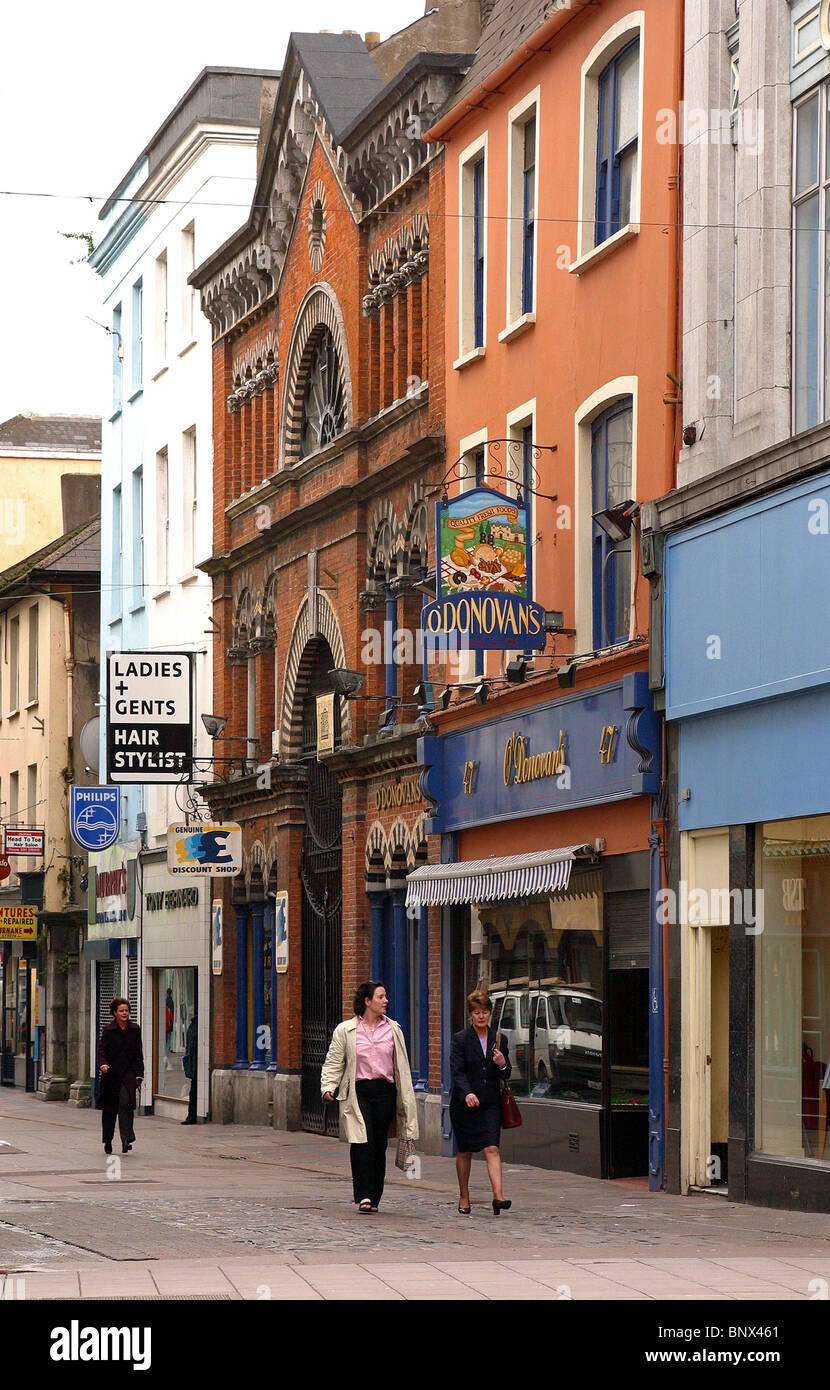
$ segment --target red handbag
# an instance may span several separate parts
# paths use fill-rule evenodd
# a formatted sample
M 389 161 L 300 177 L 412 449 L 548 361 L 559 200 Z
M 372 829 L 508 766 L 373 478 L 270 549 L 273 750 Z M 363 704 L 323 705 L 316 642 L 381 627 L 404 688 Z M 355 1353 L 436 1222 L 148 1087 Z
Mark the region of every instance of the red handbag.
M 520 1127 L 522 1123 L 522 1117 L 516 1100 L 509 1083 L 503 1082 L 500 1093 L 501 1121 L 502 1128 L 509 1129 Z M 500 1049 L 501 1037 L 500 1032 L 497 1036 L 497 1045 Z

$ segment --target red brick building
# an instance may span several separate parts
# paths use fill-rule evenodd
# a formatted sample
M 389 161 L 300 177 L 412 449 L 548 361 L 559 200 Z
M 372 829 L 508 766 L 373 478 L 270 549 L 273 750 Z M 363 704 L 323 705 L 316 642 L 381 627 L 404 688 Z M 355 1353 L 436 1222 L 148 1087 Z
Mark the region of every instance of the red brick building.
M 405 917 L 406 871 L 426 860 L 425 811 L 416 756 L 420 712 L 415 688 L 428 674 L 416 643 L 427 570 L 433 493 L 444 472 L 444 255 L 443 152 L 421 139 L 471 64 L 479 29 L 479 0 L 454 0 L 371 51 L 357 35 L 291 35 L 248 221 L 193 277 L 214 333 L 214 556 L 206 567 L 213 577 L 215 633 L 214 712 L 228 717 L 208 797 L 215 816 L 243 827 L 244 871 L 223 889 L 224 961 L 213 981 L 212 1102 L 214 1118 L 336 1132 L 336 1117 L 319 1100 L 319 1071 L 332 1029 L 351 1009 L 353 990 L 368 974 L 383 978 L 409 1041 L 413 1071 L 422 1090 L 439 1081 L 439 939 L 428 940 L 427 913 Z M 278 971 L 275 942 L 287 917 L 287 969 Z M 364 678 L 353 699 L 345 696 L 352 671 Z M 324 752 L 325 721 L 334 747 Z

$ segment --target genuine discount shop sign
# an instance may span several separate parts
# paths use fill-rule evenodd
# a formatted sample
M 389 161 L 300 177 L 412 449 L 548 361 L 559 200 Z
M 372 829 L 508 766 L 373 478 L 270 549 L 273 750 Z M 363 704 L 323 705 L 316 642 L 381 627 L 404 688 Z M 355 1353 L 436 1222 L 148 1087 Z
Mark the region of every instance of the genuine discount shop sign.
M 0 940 L 19 940 L 34 941 L 37 936 L 37 911 L 35 907 L 26 905 L 9 905 L 0 907 Z
M 193 780 L 193 654 L 177 652 L 146 652 L 108 652 L 107 657 L 107 708 L 106 737 L 108 781 L 113 784 L 167 784 L 188 783 Z

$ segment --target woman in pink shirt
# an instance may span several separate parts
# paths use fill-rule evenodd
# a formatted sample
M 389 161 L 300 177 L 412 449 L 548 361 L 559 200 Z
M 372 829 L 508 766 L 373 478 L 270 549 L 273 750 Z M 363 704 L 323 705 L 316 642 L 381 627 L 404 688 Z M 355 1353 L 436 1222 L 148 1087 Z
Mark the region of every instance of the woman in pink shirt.
M 418 1129 L 414 1091 L 403 1032 L 395 1021 L 387 1018 L 388 998 L 382 982 L 368 980 L 357 990 L 354 1001 L 355 1017 L 337 1026 L 321 1073 L 321 1091 L 324 1101 L 340 1100 L 345 1136 L 351 1145 L 350 1154 L 354 1199 L 361 1213 L 377 1213 L 384 1186 L 387 1142 L 390 1126 L 397 1113 L 398 1138 L 417 1139 Z

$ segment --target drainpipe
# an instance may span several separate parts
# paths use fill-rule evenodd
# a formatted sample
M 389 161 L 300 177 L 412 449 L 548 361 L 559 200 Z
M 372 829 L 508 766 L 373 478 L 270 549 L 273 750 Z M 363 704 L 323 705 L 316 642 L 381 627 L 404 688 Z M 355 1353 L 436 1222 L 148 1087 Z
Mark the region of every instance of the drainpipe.
M 71 615 L 71 606 L 66 598 L 39 587 L 29 586 L 29 592 L 44 596 L 62 605 L 64 612 L 64 633 L 65 655 L 64 661 L 66 672 L 67 694 L 67 710 L 66 733 L 67 741 L 70 746 L 73 735 L 73 726 L 72 713 L 74 680 L 73 676 L 75 662 L 73 650 L 73 633 Z
M 664 1030 L 663 927 L 660 892 L 662 885 L 662 871 L 660 851 L 660 838 L 654 825 L 660 809 L 658 796 L 651 799 L 651 830 L 649 841 L 650 922 L 649 931 L 649 1106 L 648 1173 L 650 1191 L 661 1190 L 663 1179 L 665 1116 L 664 1101 Z

